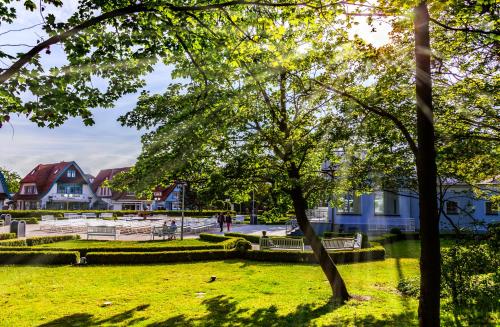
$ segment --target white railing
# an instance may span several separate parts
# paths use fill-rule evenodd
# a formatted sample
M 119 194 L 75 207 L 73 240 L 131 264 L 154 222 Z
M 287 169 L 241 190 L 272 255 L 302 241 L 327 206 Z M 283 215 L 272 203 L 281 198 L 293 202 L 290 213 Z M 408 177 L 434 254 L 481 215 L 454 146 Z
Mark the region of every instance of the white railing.
M 415 218 L 376 218 L 374 219 L 370 219 L 368 226 L 368 231 L 381 231 L 386 232 L 393 228 L 398 228 L 404 232 L 415 232 L 416 229 L 415 224 Z
M 309 221 L 316 222 L 328 222 L 328 218 L 329 208 L 327 207 L 316 207 L 318 208 L 310 209 L 306 210 L 306 214 L 307 216 Z

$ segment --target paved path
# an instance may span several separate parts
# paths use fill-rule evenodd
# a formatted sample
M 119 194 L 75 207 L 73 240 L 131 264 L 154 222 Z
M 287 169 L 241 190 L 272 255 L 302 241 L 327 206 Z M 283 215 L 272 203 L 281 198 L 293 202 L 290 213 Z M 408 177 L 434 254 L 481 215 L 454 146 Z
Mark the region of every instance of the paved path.
M 255 235 L 262 235 L 262 231 L 266 231 L 269 236 L 286 236 L 285 230 L 286 231 L 285 225 L 259 225 L 237 224 L 232 226 L 231 231 L 232 232 Z M 48 233 L 39 229 L 39 225 L 27 225 L 26 237 L 58 235 L 69 235 L 67 234 Z M 118 235 L 118 240 L 125 241 L 139 241 L 150 240 L 150 235 L 142 234 L 135 234 L 131 235 Z M 216 234 L 222 234 L 228 231 L 224 225 L 224 231 L 221 233 L 218 228 L 210 231 L 209 233 Z M 0 233 L 5 233 L 9 232 L 9 226 L 0 227 Z M 187 234 L 184 238 L 197 238 L 198 236 L 194 234 Z M 86 239 L 86 233 L 80 234 L 82 239 Z M 101 238 L 105 240 L 110 238 Z

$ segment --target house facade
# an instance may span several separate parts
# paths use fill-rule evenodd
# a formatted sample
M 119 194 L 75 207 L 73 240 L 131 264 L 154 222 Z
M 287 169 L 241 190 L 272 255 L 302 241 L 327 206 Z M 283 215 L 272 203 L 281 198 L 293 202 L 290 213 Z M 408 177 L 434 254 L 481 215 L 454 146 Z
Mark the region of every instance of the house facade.
M 24 210 L 49 209 L 52 210 L 83 210 L 92 208 L 93 204 L 97 201 L 97 197 L 91 188 L 90 182 L 79 166 L 73 161 L 71 162 L 63 162 L 48 164 L 39 164 L 22 179 L 20 183 L 20 190 L 15 194 L 14 199 L 17 209 Z
M 413 192 L 402 190 L 386 190 L 366 194 L 356 195 L 353 191 L 345 195 L 338 201 L 342 204 L 335 208 L 331 207 L 321 207 L 308 211 L 316 231 L 320 233 L 333 230 L 347 232 L 358 230 L 365 232 L 387 232 L 395 226 L 403 231 L 414 231 L 419 230 L 419 203 L 418 196 Z M 445 231 L 452 231 L 454 226 L 483 232 L 488 224 L 500 221 L 499 206 L 490 200 L 476 197 L 469 186 L 461 184 L 447 186 L 440 204 L 440 230 Z M 482 186 L 497 188 L 497 184 L 488 184 Z
M 153 193 L 154 198 L 153 205 L 153 210 L 181 210 L 182 203 L 181 202 L 181 187 L 175 183 L 167 187 L 160 186 L 156 188 Z
M 7 206 L 7 201 L 10 200 L 11 196 L 9 192 L 8 186 L 6 182 L 5 178 L 1 171 L 0 172 L 0 208 L 2 208 L 2 209 Z
M 131 167 L 124 167 L 120 168 L 114 168 L 101 170 L 94 179 L 92 185 L 92 189 L 100 200 L 96 205 L 96 209 L 113 210 L 132 210 L 136 211 L 147 210 L 151 210 L 152 206 L 152 200 L 137 197 L 134 192 L 124 192 L 114 191 L 105 185 L 107 181 L 111 181 L 117 174 L 128 171 Z

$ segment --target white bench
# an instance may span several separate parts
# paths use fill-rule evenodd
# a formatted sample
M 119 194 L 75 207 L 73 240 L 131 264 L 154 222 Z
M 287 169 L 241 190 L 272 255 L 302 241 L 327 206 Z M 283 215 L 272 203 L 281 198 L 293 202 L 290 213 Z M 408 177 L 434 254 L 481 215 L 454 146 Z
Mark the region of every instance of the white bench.
M 97 217 L 96 213 L 82 213 L 82 216 L 88 219 L 89 218 L 97 218 Z
M 88 240 L 90 236 L 113 236 L 116 241 L 117 233 L 116 226 L 88 226 L 87 229 L 87 240 Z
M 235 224 L 240 224 L 244 223 L 245 217 L 244 215 L 236 215 L 233 221 L 234 221 Z
M 260 238 L 259 243 L 261 250 L 273 249 L 288 250 L 297 250 L 304 251 L 304 243 L 302 238 L 297 239 L 291 238 Z
M 353 237 L 343 237 L 327 239 L 322 239 L 322 243 L 326 250 L 352 250 L 361 248 L 362 238 L 362 234 L 358 233 Z
M 167 226 L 157 226 L 153 227 L 151 234 L 152 239 L 153 241 L 155 236 L 162 237 L 164 241 L 165 240 L 165 236 L 167 236 L 167 239 L 170 240 L 175 239 L 176 237 L 177 226 L 171 226 L 165 225 Z
M 99 216 L 99 218 L 113 218 L 113 213 L 101 213 Z

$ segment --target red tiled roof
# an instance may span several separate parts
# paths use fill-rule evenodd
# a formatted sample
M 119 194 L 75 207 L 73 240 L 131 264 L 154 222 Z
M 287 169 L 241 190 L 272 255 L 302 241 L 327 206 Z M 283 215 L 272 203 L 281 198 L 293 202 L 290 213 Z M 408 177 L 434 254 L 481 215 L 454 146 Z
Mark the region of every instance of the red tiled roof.
M 119 174 L 119 173 L 128 171 L 132 167 L 124 167 L 120 168 L 105 169 L 100 171 L 95 178 L 91 186 L 93 191 L 96 193 L 98 188 L 107 180 L 111 181 L 115 175 Z M 126 192 L 122 192 L 116 191 L 111 190 L 111 199 L 116 200 L 128 200 L 132 201 L 139 200 L 145 200 L 143 199 L 138 199 L 135 195 L 130 195 Z
M 37 190 L 37 194 L 20 194 L 21 189 L 15 196 L 15 199 L 33 200 L 37 199 L 41 197 L 48 192 L 53 184 L 58 178 L 61 174 L 61 172 L 68 168 L 71 165 L 76 163 L 73 162 L 58 162 L 60 163 L 46 164 L 40 164 L 35 167 L 31 172 L 22 179 L 20 183 L 22 188 L 22 184 L 30 183 L 28 184 L 35 183 Z

